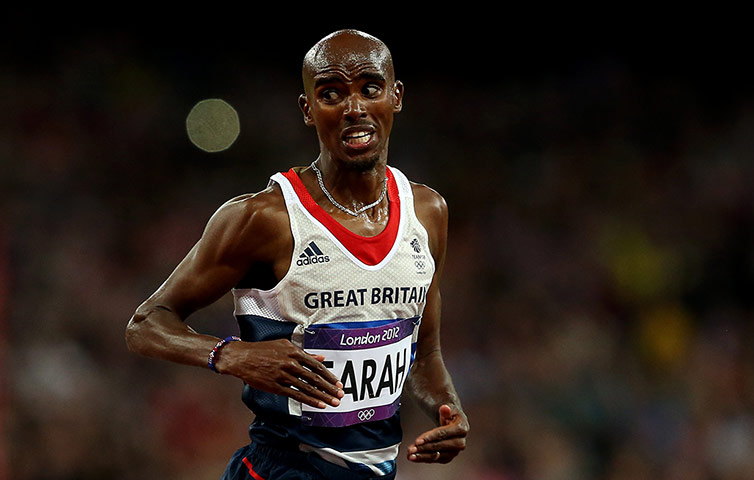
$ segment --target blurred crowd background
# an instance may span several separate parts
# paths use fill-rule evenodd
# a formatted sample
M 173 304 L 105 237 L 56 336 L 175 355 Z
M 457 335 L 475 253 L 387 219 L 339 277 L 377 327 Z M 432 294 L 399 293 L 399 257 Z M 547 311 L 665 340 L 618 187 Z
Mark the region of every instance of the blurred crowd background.
M 389 163 L 443 193 L 450 207 L 449 251 L 443 284 L 443 352 L 473 427 L 466 451 L 448 466 L 411 466 L 402 447 L 398 479 L 535 480 L 599 479 L 742 480 L 754 478 L 754 166 L 754 94 L 742 44 L 728 31 L 712 36 L 707 29 L 633 26 L 617 34 L 611 24 L 549 27 L 512 18 L 493 24 L 437 25 L 419 18 L 393 22 L 271 24 L 264 32 L 228 21 L 209 28 L 196 17 L 183 28 L 41 24 L 29 13 L 3 34 L 0 84 L 0 478 L 27 480 L 164 479 L 218 479 L 232 453 L 246 442 L 252 415 L 240 402 L 241 382 L 203 370 L 140 358 L 125 349 L 124 328 L 135 308 L 160 285 L 200 236 L 207 219 L 227 198 L 264 188 L 272 173 L 312 162 L 318 150 L 314 131 L 304 126 L 297 104 L 302 56 L 317 39 L 338 28 L 359 27 L 383 39 L 392 49 L 397 75 L 406 85 L 404 110 L 395 120 Z M 184 121 L 193 104 L 207 98 L 223 98 L 239 112 L 242 134 L 229 150 L 211 155 L 191 145 Z M 196 329 L 222 337 L 237 332 L 229 297 L 188 319 Z M 408 400 L 403 415 L 406 445 L 431 424 Z

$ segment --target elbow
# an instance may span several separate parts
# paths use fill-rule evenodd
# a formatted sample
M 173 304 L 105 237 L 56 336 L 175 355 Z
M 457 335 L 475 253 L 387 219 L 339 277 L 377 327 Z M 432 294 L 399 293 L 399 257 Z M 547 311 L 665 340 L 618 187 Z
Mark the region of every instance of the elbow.
M 126 327 L 125 334 L 125 341 L 129 351 L 139 354 L 144 354 L 144 350 L 145 344 L 144 340 L 145 316 L 136 313 L 129 321 Z
M 144 356 L 151 357 L 157 356 L 164 347 L 169 335 L 171 319 L 170 314 L 166 317 L 164 313 L 172 311 L 164 307 L 151 307 L 142 305 L 136 311 L 127 324 L 125 331 L 125 341 L 128 348 L 131 352 Z M 178 320 L 179 325 L 183 323 Z

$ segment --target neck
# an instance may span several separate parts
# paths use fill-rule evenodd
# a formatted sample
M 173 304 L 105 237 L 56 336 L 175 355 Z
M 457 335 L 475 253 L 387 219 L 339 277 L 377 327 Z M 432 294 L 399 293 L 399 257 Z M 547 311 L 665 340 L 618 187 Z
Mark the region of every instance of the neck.
M 381 157 L 372 162 L 365 162 L 354 164 L 336 161 L 324 155 L 320 155 L 316 161 L 316 166 L 321 172 L 323 181 L 328 191 L 344 206 L 348 208 L 359 208 L 364 205 L 369 204 L 377 200 L 383 190 L 386 173 L 386 159 Z

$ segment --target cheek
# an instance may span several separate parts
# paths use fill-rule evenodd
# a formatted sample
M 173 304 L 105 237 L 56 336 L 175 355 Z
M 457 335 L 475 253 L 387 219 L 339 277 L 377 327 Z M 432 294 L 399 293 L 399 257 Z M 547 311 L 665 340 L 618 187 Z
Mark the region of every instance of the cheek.
M 380 103 L 379 107 L 379 114 L 383 117 L 389 117 L 392 122 L 392 117 L 395 112 L 395 103 L 388 99 Z
M 394 118 L 394 111 L 392 105 L 386 106 L 380 110 L 379 115 L 380 121 L 385 128 L 389 130 L 393 123 Z
M 335 125 L 339 123 L 342 113 L 342 109 L 335 107 L 323 107 L 325 108 L 320 108 L 313 112 L 315 121 L 317 124 L 326 125 Z

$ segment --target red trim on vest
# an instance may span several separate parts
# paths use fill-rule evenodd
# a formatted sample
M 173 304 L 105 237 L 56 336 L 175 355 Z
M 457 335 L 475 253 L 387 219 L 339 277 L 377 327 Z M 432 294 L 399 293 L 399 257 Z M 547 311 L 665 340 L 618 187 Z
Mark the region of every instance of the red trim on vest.
M 364 264 L 372 266 L 379 264 L 390 252 L 396 240 L 400 219 L 400 201 L 397 184 L 391 171 L 388 167 L 386 171 L 387 181 L 387 193 L 389 204 L 389 218 L 385 229 L 377 235 L 372 237 L 365 237 L 352 232 L 338 222 L 316 203 L 293 168 L 287 172 L 282 173 L 290 182 L 299 199 L 308 212 L 331 232 L 345 247 L 351 253 Z

